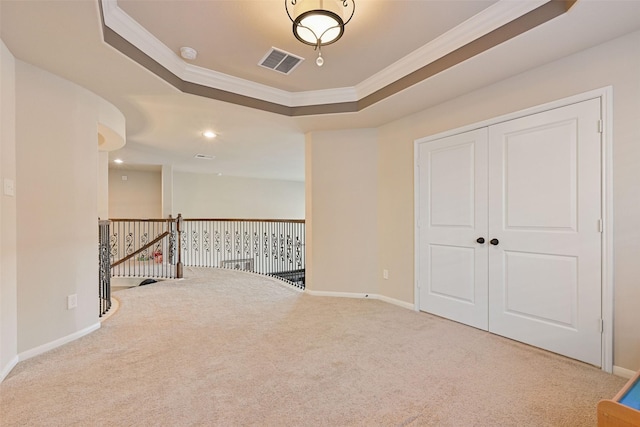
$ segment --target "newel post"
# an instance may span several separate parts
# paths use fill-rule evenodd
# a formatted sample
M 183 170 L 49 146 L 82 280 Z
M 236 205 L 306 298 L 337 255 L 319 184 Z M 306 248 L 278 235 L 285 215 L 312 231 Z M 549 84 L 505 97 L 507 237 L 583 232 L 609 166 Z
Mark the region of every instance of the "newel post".
M 183 219 L 181 214 L 178 214 L 177 221 L 177 231 L 178 249 L 176 269 L 176 278 L 183 278 L 183 265 L 182 260 L 181 235 L 183 227 Z

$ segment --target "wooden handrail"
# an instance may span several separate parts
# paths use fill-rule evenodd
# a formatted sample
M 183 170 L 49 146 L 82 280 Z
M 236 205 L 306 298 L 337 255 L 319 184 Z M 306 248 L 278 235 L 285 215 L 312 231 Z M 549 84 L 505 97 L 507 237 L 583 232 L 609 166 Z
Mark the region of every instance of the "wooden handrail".
M 235 218 L 185 218 L 184 221 L 207 221 L 230 222 L 268 222 L 275 223 L 279 222 L 298 223 L 305 223 L 305 219 L 257 219 Z M 149 219 L 140 219 L 116 218 L 112 218 L 108 221 L 117 222 L 175 222 L 177 218 Z
M 184 218 L 184 222 L 203 221 L 207 221 L 230 222 L 277 222 L 300 223 L 305 223 L 305 219 L 249 219 L 219 218 Z
M 152 246 L 156 243 L 161 240 L 168 235 L 169 235 L 169 231 L 166 231 L 160 235 L 150 242 L 134 252 L 119 260 L 111 264 L 111 268 L 123 263 L 138 254 Z
M 172 218 L 146 219 L 142 219 L 134 218 L 136 219 L 118 218 L 110 218 L 109 221 L 116 222 L 175 222 L 177 218 Z

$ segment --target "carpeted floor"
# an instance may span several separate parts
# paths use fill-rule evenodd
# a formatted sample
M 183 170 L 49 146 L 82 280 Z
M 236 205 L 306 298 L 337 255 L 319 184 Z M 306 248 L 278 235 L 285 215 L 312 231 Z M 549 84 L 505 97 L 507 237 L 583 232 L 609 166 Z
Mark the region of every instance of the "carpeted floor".
M 187 280 L 162 282 L 115 292 L 120 309 L 104 322 L 101 329 L 81 339 L 19 364 L 0 386 L 0 425 L 5 426 L 353 426 L 595 426 L 597 400 L 614 396 L 626 380 L 606 374 L 596 368 L 443 319 L 373 300 L 314 297 L 293 290 L 273 279 L 235 271 L 206 269 L 186 269 Z

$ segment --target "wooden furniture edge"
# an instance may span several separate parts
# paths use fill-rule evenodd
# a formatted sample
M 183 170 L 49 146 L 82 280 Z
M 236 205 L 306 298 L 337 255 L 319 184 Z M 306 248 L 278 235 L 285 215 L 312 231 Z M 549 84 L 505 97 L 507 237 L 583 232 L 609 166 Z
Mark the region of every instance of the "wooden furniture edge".
M 621 390 L 617 393 L 613 399 L 605 399 L 600 401 L 597 405 L 597 419 L 599 427 L 636 427 L 640 426 L 640 411 L 620 403 L 619 402 L 623 397 L 636 382 L 640 381 L 640 370 L 636 375 L 629 380 Z

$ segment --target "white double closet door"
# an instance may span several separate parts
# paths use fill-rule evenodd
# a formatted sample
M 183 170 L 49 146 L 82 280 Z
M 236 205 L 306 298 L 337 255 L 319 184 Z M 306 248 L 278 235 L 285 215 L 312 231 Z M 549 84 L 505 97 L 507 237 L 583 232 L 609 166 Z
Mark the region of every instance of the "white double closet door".
M 595 365 L 601 366 L 601 226 L 601 161 L 600 100 L 594 99 L 418 145 L 418 277 L 419 309 Z

